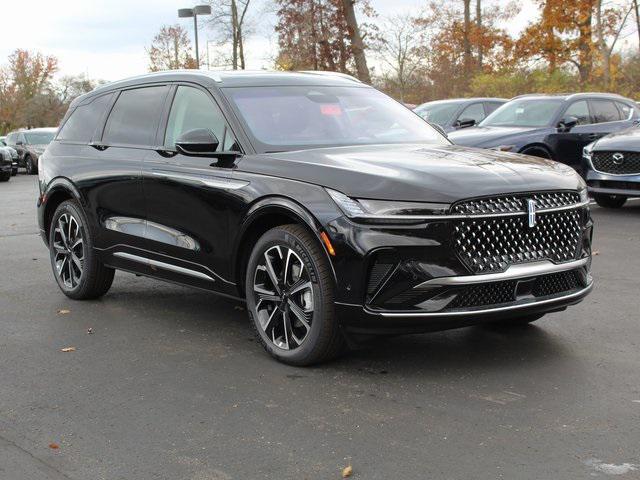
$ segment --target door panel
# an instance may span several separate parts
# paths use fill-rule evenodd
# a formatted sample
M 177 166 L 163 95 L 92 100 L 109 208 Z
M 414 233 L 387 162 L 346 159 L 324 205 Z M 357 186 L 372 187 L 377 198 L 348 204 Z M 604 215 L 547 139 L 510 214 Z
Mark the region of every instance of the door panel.
M 219 166 L 216 158 L 183 155 L 176 150 L 175 143 L 182 133 L 190 130 L 204 128 L 211 130 L 220 141 L 217 151 L 228 150 L 235 141 L 231 139 L 228 126 L 219 108 L 208 93 L 195 87 L 178 86 L 167 120 L 167 126 L 162 147 L 149 153 L 144 162 L 143 183 L 147 207 L 147 238 L 149 250 L 179 265 L 205 273 L 213 279 L 213 289 L 225 292 L 234 286 L 229 278 L 231 251 L 228 234 L 228 210 L 233 206 L 234 191 L 248 184 L 233 178 L 231 166 Z

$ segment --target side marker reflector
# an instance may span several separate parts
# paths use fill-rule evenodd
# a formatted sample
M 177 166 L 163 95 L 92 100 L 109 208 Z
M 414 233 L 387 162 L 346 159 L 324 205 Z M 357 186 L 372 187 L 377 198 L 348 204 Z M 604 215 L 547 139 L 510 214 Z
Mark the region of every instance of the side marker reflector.
M 337 254 L 336 253 L 333 247 L 327 234 L 324 231 L 320 233 L 320 236 L 328 252 L 331 256 L 335 256 Z

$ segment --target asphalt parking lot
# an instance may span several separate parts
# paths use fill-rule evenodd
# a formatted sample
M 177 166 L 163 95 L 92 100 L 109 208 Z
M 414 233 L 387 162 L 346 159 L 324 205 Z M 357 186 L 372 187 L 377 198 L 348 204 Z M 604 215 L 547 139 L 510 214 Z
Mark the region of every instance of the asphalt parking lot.
M 640 304 L 638 282 L 640 270 L 640 201 L 631 202 L 619 212 L 592 208 L 596 226 L 594 268 L 597 289 L 581 304 L 547 317 L 533 326 L 506 331 L 478 327 L 433 334 L 385 339 L 324 366 L 301 370 L 271 361 L 254 339 L 241 305 L 209 294 L 119 272 L 110 293 L 99 301 L 73 302 L 60 293 L 51 275 L 47 250 L 37 233 L 35 216 L 36 178 L 21 175 L 0 187 L 0 480 L 81 479 L 338 479 L 343 466 L 353 465 L 353 479 L 525 479 L 640 478 Z M 63 354 L 60 349 L 72 346 L 77 350 Z

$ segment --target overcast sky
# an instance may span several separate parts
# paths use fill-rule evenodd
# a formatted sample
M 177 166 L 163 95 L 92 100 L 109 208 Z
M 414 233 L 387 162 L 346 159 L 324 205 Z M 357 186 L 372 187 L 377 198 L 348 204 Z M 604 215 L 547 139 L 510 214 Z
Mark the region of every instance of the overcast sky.
M 192 6 L 190 1 L 167 0 L 32 0 L 25 2 L 14 0 L 3 0 L 0 48 L 0 63 L 5 63 L 7 56 L 17 48 L 36 50 L 55 56 L 59 59 L 60 74 L 77 74 L 86 73 L 90 77 L 109 81 L 146 72 L 148 64 L 145 48 L 149 45 L 162 24 L 180 23 L 187 27 L 193 41 L 193 29 L 189 19 L 177 19 L 177 8 Z M 273 32 L 274 17 L 269 11 L 267 0 L 255 0 L 257 30 L 246 46 L 249 69 L 271 68 L 273 62 L 276 38 Z M 406 0 L 370 0 L 380 17 L 406 12 L 417 13 L 428 1 Z M 517 17 L 508 27 L 511 32 L 518 32 L 535 13 L 531 0 L 523 0 L 520 4 L 524 7 Z M 214 39 L 212 31 L 206 26 L 200 29 L 199 36 L 202 51 L 208 38 Z

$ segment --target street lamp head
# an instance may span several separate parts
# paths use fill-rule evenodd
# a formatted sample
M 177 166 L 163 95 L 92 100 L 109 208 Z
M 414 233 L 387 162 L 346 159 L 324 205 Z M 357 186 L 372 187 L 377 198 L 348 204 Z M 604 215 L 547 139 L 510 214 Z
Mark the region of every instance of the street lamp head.
M 211 13 L 211 6 L 207 5 L 198 5 L 193 8 L 194 14 L 197 15 L 210 15 Z
M 195 14 L 194 9 L 190 8 L 183 8 L 178 10 L 178 17 L 181 18 L 193 17 Z

